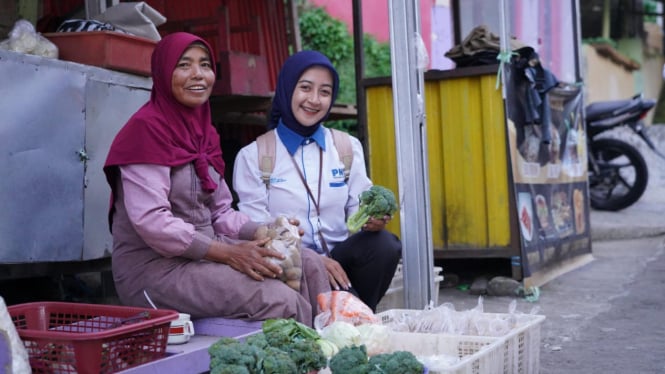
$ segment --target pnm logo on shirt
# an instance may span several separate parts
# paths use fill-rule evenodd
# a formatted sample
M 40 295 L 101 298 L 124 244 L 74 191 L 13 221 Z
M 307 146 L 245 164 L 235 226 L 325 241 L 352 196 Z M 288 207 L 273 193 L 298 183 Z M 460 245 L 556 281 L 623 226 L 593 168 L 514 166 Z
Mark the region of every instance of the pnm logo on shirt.
M 345 185 L 344 179 L 345 177 L 344 172 L 344 168 L 333 168 L 332 170 L 331 168 L 332 177 L 334 180 L 343 179 L 340 181 L 335 181 L 329 183 L 330 187 L 340 187 Z
M 335 168 L 331 170 L 333 179 L 345 178 L 344 177 L 344 168 Z

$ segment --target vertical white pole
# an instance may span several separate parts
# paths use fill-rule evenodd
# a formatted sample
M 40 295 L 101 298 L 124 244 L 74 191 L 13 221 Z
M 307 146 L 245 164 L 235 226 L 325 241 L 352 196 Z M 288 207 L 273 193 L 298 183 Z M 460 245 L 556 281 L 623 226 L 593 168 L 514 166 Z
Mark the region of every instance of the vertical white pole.
M 439 291 L 433 289 L 433 252 L 427 152 L 424 102 L 424 90 L 423 67 L 419 65 L 418 54 L 423 52 L 420 48 L 419 1 L 389 0 L 391 60 L 392 64 L 392 86 L 395 129 L 398 179 L 400 204 L 401 236 L 403 251 L 405 302 L 407 309 L 423 309 L 432 299 L 432 293 Z
M 506 8 L 507 4 L 506 0 L 500 0 L 500 10 L 499 8 L 500 16 L 500 48 L 502 53 L 511 51 L 510 40 L 510 35 L 507 24 L 506 13 L 507 15 Z M 505 83 L 506 71 L 508 68 L 508 66 L 501 65 L 499 69 L 504 69 L 501 72 L 501 77 L 502 97 L 506 100 L 506 87 Z

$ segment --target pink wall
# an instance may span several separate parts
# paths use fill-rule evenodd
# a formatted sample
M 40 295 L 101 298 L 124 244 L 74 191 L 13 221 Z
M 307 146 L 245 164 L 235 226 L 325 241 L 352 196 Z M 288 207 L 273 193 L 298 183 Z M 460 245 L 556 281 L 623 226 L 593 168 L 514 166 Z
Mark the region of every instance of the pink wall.
M 363 23 L 363 31 L 374 36 L 379 42 L 388 42 L 390 33 L 389 24 L 389 17 L 388 0 L 361 0 Z M 342 21 L 347 25 L 351 34 L 353 33 L 353 23 L 352 0 L 309 0 L 309 2 L 317 6 L 324 8 L 332 17 Z M 421 35 L 430 55 L 431 55 L 431 16 L 432 10 L 435 0 L 420 0 L 420 7 Z

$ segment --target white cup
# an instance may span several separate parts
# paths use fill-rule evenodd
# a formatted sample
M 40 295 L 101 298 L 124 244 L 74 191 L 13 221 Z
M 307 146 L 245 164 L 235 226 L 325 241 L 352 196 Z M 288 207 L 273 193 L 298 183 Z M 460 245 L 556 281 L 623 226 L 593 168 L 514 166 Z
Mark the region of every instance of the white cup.
M 179 317 L 175 320 L 170 323 L 169 333 L 168 337 L 167 344 L 180 344 L 187 343 L 190 339 L 195 333 L 193 324 L 190 318 L 190 315 L 185 313 L 179 313 Z

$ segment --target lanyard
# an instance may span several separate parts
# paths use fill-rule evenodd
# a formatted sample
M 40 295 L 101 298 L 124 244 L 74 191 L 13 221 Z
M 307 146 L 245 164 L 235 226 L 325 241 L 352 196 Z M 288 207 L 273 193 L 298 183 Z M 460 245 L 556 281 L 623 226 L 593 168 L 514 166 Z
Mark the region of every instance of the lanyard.
M 331 257 L 327 244 L 324 239 L 323 235 L 321 231 L 320 214 L 320 210 L 319 205 L 321 194 L 322 168 L 322 150 L 323 149 L 319 148 L 319 168 L 318 191 L 318 198 L 315 199 L 313 194 L 306 181 L 294 157 L 292 155 L 291 159 L 297 172 L 311 199 L 315 207 L 317 214 L 317 229 L 321 245 L 327 257 Z

